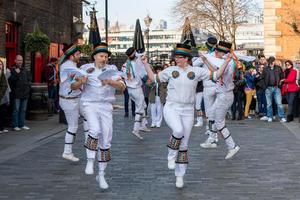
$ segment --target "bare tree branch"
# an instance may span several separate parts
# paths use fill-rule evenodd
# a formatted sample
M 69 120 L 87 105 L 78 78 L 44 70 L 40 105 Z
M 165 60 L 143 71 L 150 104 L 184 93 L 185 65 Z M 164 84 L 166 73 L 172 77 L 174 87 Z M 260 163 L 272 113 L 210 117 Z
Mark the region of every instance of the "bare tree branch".
M 238 27 L 246 20 L 250 13 L 252 0 L 194 0 L 178 0 L 175 4 L 173 8 L 175 17 L 180 20 L 184 19 L 188 16 L 193 26 L 200 27 L 205 30 L 217 36 L 219 39 L 224 40 L 231 41 L 236 48 L 235 38 L 236 36 L 236 31 Z

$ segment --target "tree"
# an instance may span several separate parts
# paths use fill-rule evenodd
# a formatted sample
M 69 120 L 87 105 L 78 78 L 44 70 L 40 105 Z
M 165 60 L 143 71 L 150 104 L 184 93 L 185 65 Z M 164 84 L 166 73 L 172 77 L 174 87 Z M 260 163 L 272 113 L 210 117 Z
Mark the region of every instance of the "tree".
M 245 22 L 250 13 L 253 1 L 254 0 L 190 0 L 179 0 L 174 6 L 173 10 L 175 11 L 174 14 L 180 19 L 185 19 L 185 17 L 189 17 L 190 20 L 193 25 L 201 28 L 216 36 L 221 40 L 230 41 L 233 43 L 233 47 L 236 48 L 236 33 L 238 26 Z

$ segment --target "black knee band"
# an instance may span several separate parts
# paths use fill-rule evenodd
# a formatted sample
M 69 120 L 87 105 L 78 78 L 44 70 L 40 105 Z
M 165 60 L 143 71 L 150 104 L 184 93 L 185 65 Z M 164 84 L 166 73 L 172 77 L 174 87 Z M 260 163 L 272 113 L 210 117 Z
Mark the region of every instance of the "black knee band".
M 220 132 L 224 129 L 228 127 L 225 126 L 219 130 Z
M 73 136 L 72 141 L 73 142 L 68 143 L 64 143 L 67 144 L 74 144 L 75 142 L 76 137 L 76 133 L 74 133 L 67 131 L 67 133 Z
M 224 137 L 224 140 L 228 139 L 231 135 L 230 133 L 225 139 Z
M 209 130 L 212 131 L 212 127 L 215 122 L 214 120 L 209 120 L 209 124 L 208 127 L 209 125 Z

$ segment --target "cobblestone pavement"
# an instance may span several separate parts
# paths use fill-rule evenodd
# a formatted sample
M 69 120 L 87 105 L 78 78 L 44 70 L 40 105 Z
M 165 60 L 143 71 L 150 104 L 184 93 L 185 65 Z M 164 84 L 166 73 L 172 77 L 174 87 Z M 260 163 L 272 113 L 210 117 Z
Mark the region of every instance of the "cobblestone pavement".
M 193 128 L 190 144 L 190 162 L 185 179 L 185 187 L 181 189 L 175 188 L 175 181 L 174 172 L 167 169 L 166 155 L 167 151 L 166 145 L 169 137 L 170 130 L 165 124 L 159 129 L 152 129 L 152 132 L 143 134 L 144 140 L 140 140 L 130 134 L 134 118 L 123 118 L 123 109 L 115 109 L 114 114 L 114 132 L 112 148 L 112 159 L 106 171 L 106 175 L 110 188 L 104 191 L 99 189 L 94 175 L 85 175 L 85 152 L 83 146 L 83 135 L 78 135 L 74 151 L 81 159 L 78 163 L 69 162 L 61 158 L 64 140 L 64 131 L 53 130 L 49 135 L 38 139 L 34 136 L 34 140 L 16 145 L 13 153 L 9 156 L 4 154 L 11 152 L 6 149 L 0 151 L 0 199 L 19 200 L 53 200 L 68 199 L 73 200 L 96 199 L 142 199 L 178 199 L 237 200 L 277 199 L 300 200 L 300 142 L 299 138 L 279 122 L 270 123 L 262 122 L 257 120 L 229 121 L 228 126 L 234 138 L 241 148 L 240 152 L 231 160 L 224 159 L 227 152 L 224 142 L 220 138 L 220 145 L 215 149 L 206 150 L 200 148 L 199 143 L 205 140 L 204 128 Z M 0 141 L 5 137 L 1 136 Z M 5 139 L 10 140 L 6 135 Z M 62 126 L 61 130 L 66 127 Z

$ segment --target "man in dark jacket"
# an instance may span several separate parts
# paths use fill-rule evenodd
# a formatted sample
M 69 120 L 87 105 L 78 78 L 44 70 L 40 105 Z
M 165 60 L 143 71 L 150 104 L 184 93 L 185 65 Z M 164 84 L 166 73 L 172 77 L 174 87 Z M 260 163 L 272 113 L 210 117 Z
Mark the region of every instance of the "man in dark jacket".
M 255 79 L 256 92 L 258 104 L 259 117 L 260 115 L 262 121 L 263 120 L 268 120 L 267 113 L 267 106 L 265 93 L 266 85 L 265 87 L 265 82 L 263 78 L 263 71 L 266 65 L 260 64 L 257 69 L 257 73 Z
M 12 68 L 11 71 L 11 75 L 9 79 L 9 83 L 11 87 L 12 93 L 11 91 L 13 103 L 12 124 L 13 128 L 16 132 L 22 129 L 27 130 L 30 128 L 26 126 L 25 125 L 25 116 L 27 105 L 28 98 L 30 93 L 30 76 L 29 74 L 23 65 L 23 58 L 21 55 L 17 55 L 15 59 L 15 64 Z
M 278 114 L 281 122 L 286 122 L 285 114 L 282 103 L 282 99 L 280 87 L 280 80 L 283 79 L 283 74 L 282 70 L 279 66 L 275 65 L 275 58 L 273 57 L 269 57 L 268 61 L 268 65 L 263 71 L 263 77 L 265 84 L 265 88 L 266 88 L 265 92 L 267 103 L 267 112 L 268 122 L 272 122 L 273 116 L 272 101 L 273 95 L 275 100 L 278 110 Z
M 57 75 L 56 64 L 58 59 L 53 57 L 53 58 L 50 59 L 50 63 L 46 66 L 43 72 L 44 74 L 45 81 L 47 82 L 48 92 L 48 113 L 50 114 L 57 113 L 58 111 L 58 88 L 57 86 L 58 82 Z

